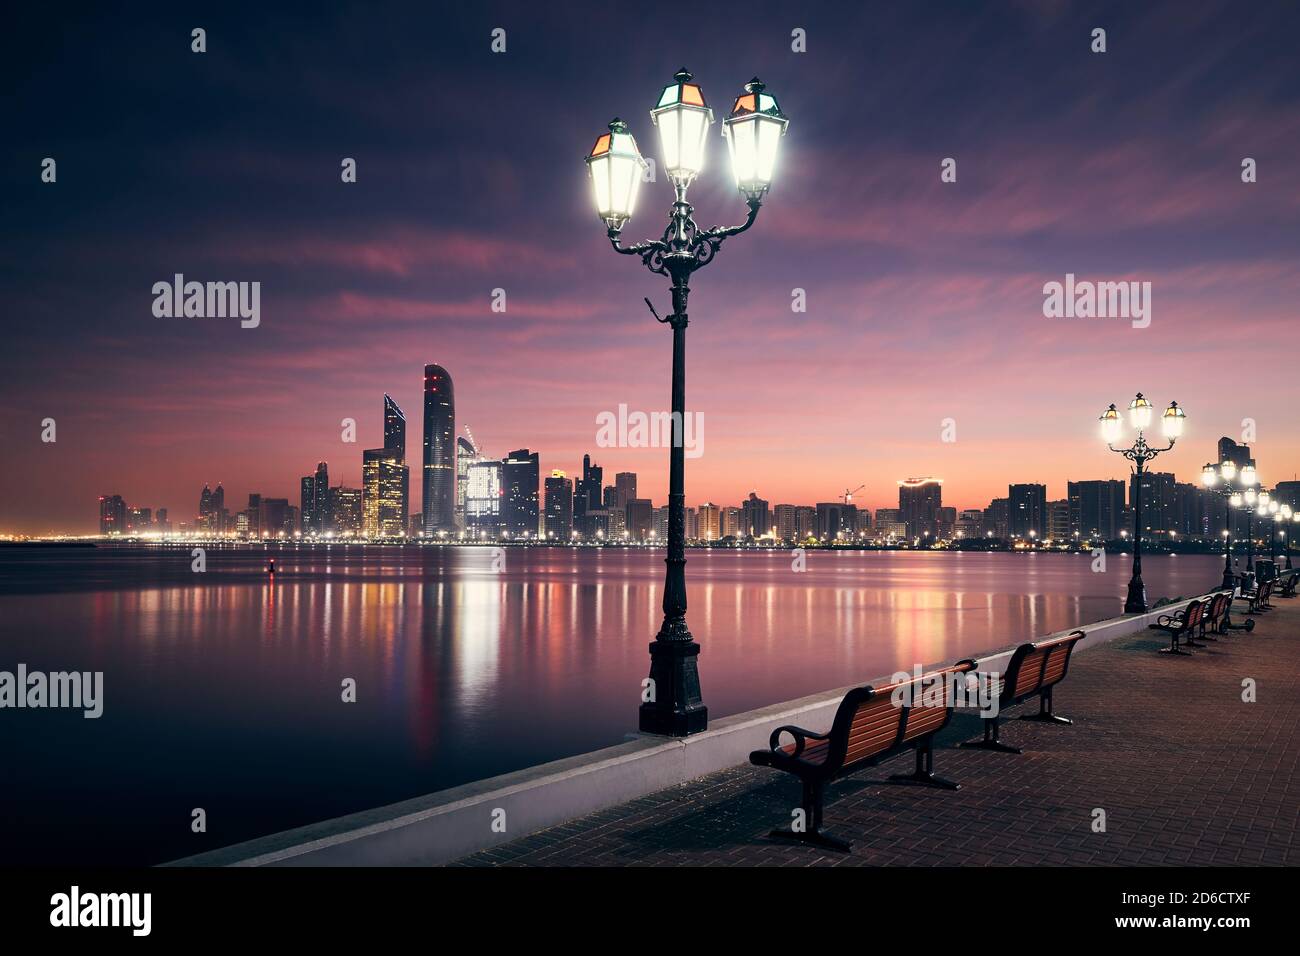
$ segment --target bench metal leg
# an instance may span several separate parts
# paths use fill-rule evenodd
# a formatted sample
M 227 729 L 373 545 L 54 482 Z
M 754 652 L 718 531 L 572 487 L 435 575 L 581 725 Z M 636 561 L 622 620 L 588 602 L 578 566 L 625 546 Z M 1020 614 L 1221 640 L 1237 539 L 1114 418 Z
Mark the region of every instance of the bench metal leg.
M 824 785 L 804 782 L 801 806 L 804 812 L 805 832 L 799 832 L 789 829 L 774 829 L 768 834 L 771 838 L 815 846 L 825 849 L 847 853 L 851 848 L 851 843 L 822 832 L 821 828 L 823 820 L 823 793 Z
M 904 783 L 913 783 L 938 787 L 953 790 L 960 790 L 960 784 L 934 774 L 932 768 L 933 758 L 932 743 L 928 742 L 916 748 L 916 766 L 914 772 L 907 774 L 894 774 L 889 777 L 889 781 Z
M 1052 711 L 1052 693 L 1049 689 L 1040 695 L 1040 710 L 1038 714 L 1022 715 L 1019 719 L 1026 720 L 1033 720 L 1066 725 L 1072 725 L 1072 719 L 1056 715 Z
M 1023 749 L 1002 743 L 999 739 L 999 717 L 984 718 L 984 735 L 982 740 L 964 741 L 959 745 L 964 748 L 981 749 L 1016 754 L 1023 754 Z
M 1187 650 L 1179 649 L 1178 642 L 1179 632 L 1171 632 L 1171 647 L 1160 649 L 1159 653 L 1186 656 L 1190 656 L 1192 652 Z M 1188 643 L 1191 643 L 1189 639 Z

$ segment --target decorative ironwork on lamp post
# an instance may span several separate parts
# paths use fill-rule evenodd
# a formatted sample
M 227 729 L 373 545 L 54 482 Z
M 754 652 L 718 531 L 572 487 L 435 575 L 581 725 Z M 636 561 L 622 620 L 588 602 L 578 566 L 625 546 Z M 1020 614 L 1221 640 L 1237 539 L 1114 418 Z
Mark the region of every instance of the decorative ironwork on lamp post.
M 1253 487 L 1247 487 L 1238 494 L 1233 494 L 1230 499 L 1231 505 L 1245 512 L 1248 520 L 1247 535 L 1247 545 L 1248 543 L 1246 574 L 1253 574 L 1255 569 L 1254 564 L 1254 551 L 1255 543 L 1253 531 L 1253 522 L 1260 493 Z
M 1134 485 L 1134 527 L 1133 568 L 1124 609 L 1125 613 L 1138 614 L 1148 611 L 1144 584 L 1141 575 L 1141 486 L 1147 463 L 1162 453 L 1171 449 L 1182 434 L 1186 415 L 1176 402 L 1171 402 L 1162 417 L 1162 431 L 1169 444 L 1162 448 L 1153 448 L 1145 441 L 1144 430 L 1150 426 L 1153 410 L 1151 403 L 1139 392 L 1128 407 L 1130 424 L 1137 432 L 1135 443 L 1127 448 L 1115 448 L 1115 442 L 1120 438 L 1122 423 L 1115 405 L 1111 404 L 1100 418 L 1103 439 L 1111 450 L 1122 455 L 1134 463 L 1136 478 Z
M 1206 487 L 1223 495 L 1225 499 L 1225 559 L 1221 587 L 1229 589 L 1235 587 L 1235 576 L 1232 570 L 1231 552 L 1234 508 L 1240 508 L 1240 496 L 1243 491 L 1254 487 L 1258 481 L 1254 465 L 1248 464 L 1239 469 L 1234 461 L 1226 459 L 1219 465 L 1205 464 L 1201 477 Z
M 611 246 L 621 254 L 638 256 L 650 271 L 670 279 L 672 311 L 661 319 L 647 298 L 652 315 L 673 330 L 671 408 L 674 431 L 670 452 L 668 535 L 662 625 L 650 648 L 650 697 L 640 706 L 639 727 L 644 732 L 681 737 L 707 728 L 707 709 L 702 700 L 696 657 L 699 651 L 686 623 L 684 475 L 685 341 L 690 276 L 713 259 L 723 241 L 752 227 L 771 183 L 780 142 L 789 123 L 774 98 L 757 77 L 744 86 L 723 126 L 736 183 L 749 208 L 745 221 L 737 226 L 699 229 L 686 196 L 689 187 L 704 166 L 706 139 L 714 117 L 691 73 L 682 69 L 663 90 L 650 116 L 660 135 L 664 170 L 674 186 L 675 198 L 662 237 L 624 246 L 619 236 L 633 211 L 646 164 L 624 122 L 615 118 L 587 157 L 599 217 L 605 222 Z

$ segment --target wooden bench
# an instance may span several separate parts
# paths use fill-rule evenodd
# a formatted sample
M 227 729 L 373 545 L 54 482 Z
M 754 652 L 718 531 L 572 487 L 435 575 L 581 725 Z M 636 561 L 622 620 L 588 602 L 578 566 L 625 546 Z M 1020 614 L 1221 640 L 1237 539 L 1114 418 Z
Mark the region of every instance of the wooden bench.
M 960 785 L 933 774 L 933 736 L 948 724 L 954 707 L 950 681 L 976 668 L 974 660 L 965 660 L 913 679 L 878 687 L 868 686 L 851 689 L 840 703 L 829 731 L 823 734 L 790 725 L 779 727 L 770 734 L 769 749 L 751 752 L 750 763 L 787 772 L 802 780 L 803 831 L 774 829 L 771 837 L 802 842 L 847 853 L 851 844 L 822 832 L 824 789 L 829 782 L 914 748 L 917 756 L 914 773 L 891 775 L 891 781 L 917 783 L 957 790 Z M 781 736 L 787 733 L 794 742 L 782 745 Z
M 1279 578 L 1278 591 L 1280 597 L 1289 598 L 1294 598 L 1296 589 L 1297 577 L 1300 577 L 1300 571 L 1293 569 L 1288 569 L 1281 574 Z
M 961 747 L 984 749 L 1017 754 L 1023 753 L 1021 749 L 1001 742 L 999 738 L 1001 712 L 1036 695 L 1040 697 L 1040 709 L 1037 714 L 1023 715 L 1022 719 L 1070 725 L 1072 720 L 1055 714 L 1052 709 L 1053 688 L 1065 678 L 1074 647 L 1086 634 L 1081 629 L 1063 637 L 1045 641 L 1021 644 L 1012 655 L 1004 673 L 998 676 L 997 712 L 984 718 L 984 739 L 962 742 Z
M 1228 625 L 1228 611 L 1232 598 L 1232 592 L 1226 589 L 1215 591 L 1209 598 L 1209 604 L 1202 616 L 1200 627 L 1200 635 L 1203 640 L 1218 640 L 1212 635 L 1225 633 Z
M 1257 584 L 1253 589 L 1247 589 L 1243 583 L 1240 594 L 1234 599 L 1246 601 L 1248 605 L 1248 613 L 1263 613 L 1273 608 L 1270 601 L 1275 579 L 1271 579 L 1261 584 Z
M 1205 647 L 1194 640 L 1210 601 L 1206 600 L 1194 600 L 1181 610 L 1173 613 L 1159 616 L 1156 623 L 1149 625 L 1150 629 L 1164 631 L 1170 635 L 1171 643 L 1170 647 L 1161 649 L 1161 653 L 1166 653 L 1182 655 L 1190 652 L 1178 648 L 1181 637 L 1186 647 Z

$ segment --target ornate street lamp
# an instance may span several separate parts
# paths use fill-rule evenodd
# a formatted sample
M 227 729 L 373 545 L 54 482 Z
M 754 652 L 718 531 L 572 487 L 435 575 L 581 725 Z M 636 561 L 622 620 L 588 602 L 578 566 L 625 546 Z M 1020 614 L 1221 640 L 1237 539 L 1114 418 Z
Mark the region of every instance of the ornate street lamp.
M 1134 483 L 1134 526 L 1133 571 L 1124 608 L 1125 613 L 1136 614 L 1144 613 L 1148 610 L 1144 585 L 1141 575 L 1141 485 L 1146 463 L 1173 447 L 1183 430 L 1186 415 L 1176 402 L 1171 402 L 1162 417 L 1162 430 L 1168 445 L 1162 448 L 1153 448 L 1145 441 L 1144 430 L 1150 426 L 1154 408 L 1142 393 L 1138 393 L 1128 408 L 1130 424 L 1137 432 L 1134 444 L 1127 448 L 1116 448 L 1115 443 L 1121 436 L 1122 423 L 1115 405 L 1111 404 L 1100 418 L 1103 439 L 1111 450 L 1122 455 L 1134 463 L 1137 479 Z
M 621 254 L 638 256 L 649 271 L 670 278 L 672 311 L 661 320 L 647 298 L 652 314 L 673 329 L 671 409 L 675 426 L 670 456 L 668 535 L 662 625 L 650 648 L 651 699 L 640 706 L 640 731 L 681 737 L 707 729 L 707 709 L 702 700 L 697 661 L 699 650 L 686 624 L 684 475 L 685 343 L 690 275 L 711 261 L 723 241 L 752 227 L 773 178 L 779 144 L 789 122 L 759 79 L 753 79 L 735 101 L 724 128 L 736 184 L 748 207 L 748 216 L 740 226 L 698 229 L 686 191 L 704 167 L 707 137 L 714 116 L 691 72 L 680 70 L 662 92 L 649 114 L 659 133 L 664 171 L 674 186 L 675 198 L 662 237 L 623 246 L 619 234 L 633 212 L 637 187 L 631 183 L 632 170 L 639 181 L 645 165 L 625 124 L 616 119 L 587 158 L 593 181 L 598 216 L 604 221 L 612 248 Z M 607 154 L 611 164 L 598 165 Z
M 1235 587 L 1235 576 L 1232 571 L 1231 552 L 1234 509 L 1240 509 L 1242 500 L 1241 492 L 1255 485 L 1257 478 L 1253 465 L 1247 465 L 1239 470 L 1235 462 L 1228 458 L 1219 465 L 1205 464 L 1202 474 L 1202 480 L 1206 487 L 1223 495 L 1225 499 L 1225 559 L 1221 587 L 1231 589 Z

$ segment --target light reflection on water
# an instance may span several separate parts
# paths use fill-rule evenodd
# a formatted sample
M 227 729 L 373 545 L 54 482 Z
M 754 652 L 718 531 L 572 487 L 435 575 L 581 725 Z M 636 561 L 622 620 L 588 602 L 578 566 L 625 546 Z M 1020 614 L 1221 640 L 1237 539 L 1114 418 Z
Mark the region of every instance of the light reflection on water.
M 206 574 L 191 573 L 189 549 L 1 550 L 0 669 L 104 670 L 105 714 L 94 722 L 66 712 L 5 711 L 0 761 L 15 774 L 5 785 L 10 811 L 0 824 L 6 862 L 156 862 L 615 743 L 634 728 L 648 648 L 661 617 L 663 554 L 639 549 L 507 549 L 504 572 L 494 573 L 490 549 L 351 549 L 337 546 L 278 550 L 275 578 L 264 575 L 261 551 L 210 549 Z M 690 551 L 688 620 L 699 643 L 704 697 L 713 718 L 934 662 L 972 655 L 1119 613 L 1131 564 L 1127 556 L 1110 556 L 1108 574 L 1092 574 L 1090 555 L 808 551 L 806 572 L 794 573 L 789 552 Z M 1186 555 L 1143 559 L 1149 596 L 1191 594 L 1218 583 L 1220 559 Z M 189 833 L 189 812 L 198 805 L 209 812 L 209 834 Z M 357 681 L 357 704 L 340 702 L 341 680 Z

